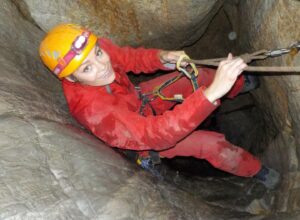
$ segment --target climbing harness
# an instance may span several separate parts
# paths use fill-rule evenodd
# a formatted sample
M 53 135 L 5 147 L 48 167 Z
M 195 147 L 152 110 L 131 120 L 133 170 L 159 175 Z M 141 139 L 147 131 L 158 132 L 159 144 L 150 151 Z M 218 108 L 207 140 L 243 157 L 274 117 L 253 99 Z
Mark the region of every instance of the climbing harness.
M 166 97 L 162 94 L 162 90 L 168 86 L 172 84 L 181 78 L 185 75 L 186 77 L 190 79 L 193 87 L 193 90 L 196 91 L 199 87 L 197 80 L 198 73 L 198 69 L 197 69 L 195 64 L 189 61 L 189 65 L 184 68 L 180 65 L 183 60 L 186 59 L 190 59 L 189 56 L 188 56 L 184 54 L 180 56 L 176 64 L 176 68 L 181 73 L 177 76 L 168 80 L 160 85 L 154 88 L 153 95 L 158 97 L 162 99 L 163 100 L 169 101 L 182 102 L 183 98 L 181 94 L 175 94 L 174 97 Z
M 151 104 L 151 101 L 155 100 L 153 99 L 155 98 L 150 98 L 150 97 L 152 93 L 144 94 L 142 92 L 140 87 L 136 86 L 135 88 L 137 92 L 138 96 L 138 97 L 141 101 L 141 105 L 139 110 L 139 114 L 143 116 L 145 116 L 144 112 L 144 108 L 148 105 L 149 106 L 151 110 L 153 115 L 157 115 L 156 114 L 155 110 Z
M 159 97 L 162 100 L 167 101 L 171 101 L 175 102 L 180 103 L 184 100 L 182 94 L 176 94 L 172 97 L 166 97 L 162 92 L 162 90 L 175 82 L 181 78 L 185 76 L 190 79 L 193 87 L 193 90 L 196 91 L 199 87 L 197 79 L 198 75 L 198 69 L 197 69 L 195 64 L 191 62 L 185 67 L 181 67 L 181 62 L 186 59 L 190 59 L 189 56 L 188 56 L 184 54 L 180 56 L 176 64 L 177 69 L 180 73 L 176 76 L 166 81 L 160 85 L 155 87 L 153 91 L 149 93 L 145 94 L 141 94 L 141 90 L 139 87 L 135 87 L 138 93 L 139 99 L 142 101 L 141 104 L 139 112 L 142 115 L 144 115 L 144 110 L 147 104 L 149 106 L 152 111 L 153 115 L 157 115 L 154 109 L 151 104 L 151 100 L 152 101 Z
M 298 41 L 285 48 L 283 48 L 271 50 L 262 50 L 249 54 L 248 53 L 238 56 L 240 57 L 245 61 L 243 62 L 249 63 L 255 60 L 263 60 L 267 58 L 271 58 L 281 56 L 287 54 L 291 54 L 289 55 L 294 56 L 299 52 L 300 48 L 300 41 Z M 249 66 L 244 69 L 244 71 L 257 72 L 300 72 L 300 66 Z M 211 66 L 218 66 L 220 61 L 227 59 L 225 58 L 217 58 L 215 59 L 208 59 L 200 60 L 188 59 L 184 59 L 183 61 L 196 64 L 198 65 Z
M 181 72 L 185 74 L 191 81 L 193 86 L 194 91 L 196 91 L 199 87 L 197 80 L 198 73 L 198 69 L 197 69 L 195 64 L 193 63 L 189 63 L 192 69 L 192 71 L 188 72 L 186 68 L 181 67 L 181 62 L 182 64 L 183 59 L 189 59 L 189 55 L 188 57 L 186 54 L 180 56 L 176 64 L 176 68 Z

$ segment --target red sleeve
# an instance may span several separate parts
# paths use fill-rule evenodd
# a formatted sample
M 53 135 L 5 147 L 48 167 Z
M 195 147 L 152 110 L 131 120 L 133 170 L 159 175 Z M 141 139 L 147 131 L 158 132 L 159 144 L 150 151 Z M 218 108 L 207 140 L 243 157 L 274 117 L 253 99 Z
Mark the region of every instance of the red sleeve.
M 169 148 L 173 146 L 179 141 L 185 137 L 198 127 L 198 125 L 219 105 L 214 105 L 210 102 L 207 99 L 203 93 L 203 88 L 200 88 L 186 99 L 183 103 L 178 105 L 172 111 L 166 111 L 163 115 L 143 117 L 136 112 L 131 111 L 121 105 L 117 106 L 110 103 L 103 105 L 103 100 L 96 97 L 93 98 L 93 102 L 81 112 L 75 116 L 85 127 L 92 131 L 92 133 L 111 146 L 125 149 L 138 150 L 157 150 L 157 151 Z M 111 103 L 116 102 L 112 100 Z
M 237 96 L 242 89 L 244 85 L 244 76 L 241 74 L 236 81 L 232 88 L 226 95 L 226 97 L 231 99 Z
M 163 66 L 159 58 L 159 49 L 148 49 L 141 47 L 137 48 L 133 48 L 128 46 L 124 47 L 120 47 L 114 44 L 108 39 L 104 38 L 100 38 L 99 41 L 100 48 L 104 49 L 109 55 L 111 59 L 112 64 L 121 65 L 125 72 L 129 72 L 131 71 L 136 74 L 142 73 L 153 73 L 159 69 L 166 70 L 170 70 Z

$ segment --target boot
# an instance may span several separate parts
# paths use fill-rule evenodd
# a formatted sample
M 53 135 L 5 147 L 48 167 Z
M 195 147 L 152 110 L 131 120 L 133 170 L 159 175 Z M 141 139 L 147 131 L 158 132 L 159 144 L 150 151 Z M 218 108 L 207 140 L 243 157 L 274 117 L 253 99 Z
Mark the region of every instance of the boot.
M 260 182 L 265 185 L 266 188 L 271 189 L 275 189 L 278 185 L 280 181 L 280 174 L 275 170 L 267 167 L 263 165 L 261 169 L 254 177 L 255 178 Z
M 152 159 L 150 158 L 140 158 L 137 160 L 137 164 L 141 166 L 141 167 L 149 172 L 154 176 L 158 178 L 159 180 L 163 180 L 164 178 L 165 171 L 161 164 L 157 164 L 153 163 Z

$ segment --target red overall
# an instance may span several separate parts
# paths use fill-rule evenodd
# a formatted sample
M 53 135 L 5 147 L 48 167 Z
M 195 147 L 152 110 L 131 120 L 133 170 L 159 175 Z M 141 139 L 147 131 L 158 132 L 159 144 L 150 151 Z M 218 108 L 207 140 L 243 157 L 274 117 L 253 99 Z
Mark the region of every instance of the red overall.
M 145 117 L 139 114 L 141 102 L 133 85 L 125 74 L 130 71 L 134 73 L 151 73 L 160 69 L 167 70 L 160 62 L 157 49 L 151 49 L 124 47 L 118 47 L 107 39 L 101 38 L 99 42 L 100 47 L 109 54 L 116 77 L 115 81 L 109 85 L 111 93 L 103 86 L 90 86 L 63 80 L 64 93 L 71 113 L 78 121 L 95 135 L 110 146 L 125 149 L 141 151 L 153 150 L 159 151 L 161 156 L 171 158 L 177 156 L 191 156 L 207 160 L 215 167 L 233 174 L 241 176 L 254 176 L 261 167 L 260 161 L 243 149 L 233 145 L 224 139 L 224 135 L 215 132 L 194 130 L 219 106 L 220 101 L 215 105 L 209 102 L 202 91 L 213 81 L 215 71 L 210 69 L 200 69 L 198 76 L 200 88 L 193 93 L 191 83 L 187 78 L 183 78 L 163 90 L 163 94 L 170 96 L 181 93 L 185 99 L 183 103 L 174 106 L 174 102 L 163 101 L 158 98 L 151 103 L 158 115 L 152 115 L 150 107 L 145 109 Z M 140 84 L 143 93 L 152 91 L 154 87 L 160 84 L 178 73 L 174 72 Z M 240 77 L 232 89 L 226 96 L 232 98 L 237 95 L 243 85 L 243 77 Z

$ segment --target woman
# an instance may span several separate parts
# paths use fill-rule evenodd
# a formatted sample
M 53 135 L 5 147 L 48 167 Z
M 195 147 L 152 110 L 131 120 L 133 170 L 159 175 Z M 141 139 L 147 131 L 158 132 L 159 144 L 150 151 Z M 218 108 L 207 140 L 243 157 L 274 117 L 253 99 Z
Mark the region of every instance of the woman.
M 160 157 L 191 156 L 208 161 L 215 167 L 238 176 L 250 177 L 254 176 L 259 177 L 267 187 L 272 188 L 277 184 L 279 176 L 270 175 L 278 172 L 261 165 L 260 161 L 248 152 L 228 142 L 223 135 L 215 132 L 195 130 L 203 120 L 213 112 L 220 104 L 219 99 L 225 95 L 232 98 L 237 95 L 243 86 L 243 78 L 241 74 L 246 65 L 241 58 L 233 58 L 230 53 L 227 59 L 221 62 L 217 70 L 205 69 L 200 69 L 198 80 L 201 87 L 194 92 L 190 82 L 187 78 L 183 77 L 163 90 L 164 95 L 169 96 L 179 95 L 184 97 L 184 101 L 177 105 L 171 101 L 166 101 L 156 98 L 141 109 L 143 104 L 138 93 L 144 94 L 149 93 L 157 86 L 180 73 L 176 72 L 163 75 L 147 82 L 141 83 L 139 92 L 129 80 L 126 74 L 127 72 L 140 73 L 152 73 L 158 70 L 171 70 L 175 68 L 175 64 L 184 51 L 167 51 L 155 49 L 120 47 L 105 38 L 98 38 L 91 32 L 79 26 L 71 24 L 62 24 L 55 27 L 49 32 L 40 45 L 40 55 L 45 64 L 62 82 L 64 92 L 71 114 L 84 126 L 109 146 L 121 149 L 138 151 L 140 155 L 145 158 L 150 150 L 158 153 Z

